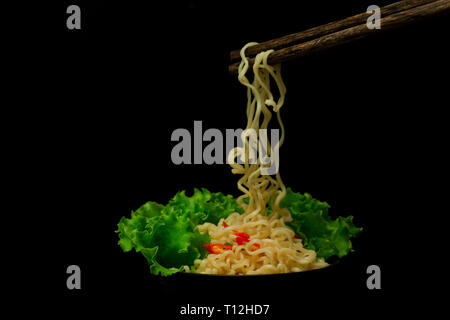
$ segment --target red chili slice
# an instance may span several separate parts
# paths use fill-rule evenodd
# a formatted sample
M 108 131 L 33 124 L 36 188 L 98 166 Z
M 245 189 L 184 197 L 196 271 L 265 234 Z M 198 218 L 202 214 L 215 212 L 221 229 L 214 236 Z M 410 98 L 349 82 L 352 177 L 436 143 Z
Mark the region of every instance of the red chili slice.
M 231 245 L 217 244 L 205 244 L 204 246 L 210 253 L 215 254 L 219 254 L 224 252 L 227 250 L 231 250 L 232 248 L 232 246 Z
M 261 248 L 260 244 L 256 243 L 252 244 L 251 248 L 255 247 L 255 249 L 250 250 L 252 251 L 256 250 L 260 248 Z
M 242 237 L 238 236 L 236 239 L 236 243 L 237 241 L 238 245 L 241 245 L 245 243 L 245 242 L 249 242 L 249 239 L 247 238 Z
M 224 221 L 223 220 L 223 226 L 226 228 L 230 226 Z
M 241 232 L 236 231 L 238 230 L 233 230 L 233 232 L 236 236 L 244 238 L 249 239 L 250 237 L 247 233 Z

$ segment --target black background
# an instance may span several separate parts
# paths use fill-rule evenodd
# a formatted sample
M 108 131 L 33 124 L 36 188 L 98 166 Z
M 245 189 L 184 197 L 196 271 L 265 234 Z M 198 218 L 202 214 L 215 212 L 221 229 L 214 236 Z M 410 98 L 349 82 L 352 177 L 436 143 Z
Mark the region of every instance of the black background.
M 411 307 L 398 301 L 398 296 L 407 296 L 411 304 L 422 292 L 418 284 L 421 280 L 404 262 L 417 259 L 428 245 L 412 227 L 422 213 L 410 209 L 432 186 L 425 178 L 434 174 L 429 159 L 438 145 L 440 122 L 448 82 L 440 76 L 448 73 L 448 50 L 443 39 L 448 39 L 447 16 L 386 33 L 284 64 L 282 70 L 287 89 L 286 103 L 282 110 L 287 136 L 281 152 L 280 170 L 285 184 L 297 192 L 307 192 L 331 205 L 332 217 L 354 215 L 355 224 L 364 228 L 364 234 L 354 242 L 356 252 L 345 258 L 340 265 L 321 274 L 304 275 L 267 281 L 262 278 L 255 284 L 206 281 L 175 278 L 171 291 L 150 273 L 143 257 L 120 251 L 114 231 L 120 218 L 149 200 L 165 203 L 178 191 L 185 190 L 189 193 L 196 187 L 237 195 L 236 180 L 227 165 L 173 165 L 169 155 L 174 144 L 169 136 L 176 128 L 185 128 L 192 132 L 194 120 L 203 120 L 203 128 L 242 128 L 245 124 L 245 89 L 227 72 L 229 52 L 251 41 L 262 41 L 363 12 L 372 4 L 383 6 L 391 1 L 326 2 L 322 1 L 226 2 L 191 1 L 173 3 L 89 1 L 62 2 L 45 6 L 45 18 L 37 21 L 19 57 L 23 63 L 14 80 L 30 89 L 16 97 L 20 125 L 15 130 L 25 136 L 18 148 L 27 174 L 18 187 L 32 192 L 32 220 L 38 222 L 38 240 L 30 238 L 29 254 L 36 254 L 46 274 L 39 277 L 24 273 L 25 282 L 35 281 L 46 302 L 38 306 L 51 313 L 61 306 L 71 315 L 103 314 L 111 312 L 117 317 L 138 315 L 153 319 L 176 317 L 179 306 L 188 303 L 209 306 L 225 303 L 271 303 L 270 320 L 286 316 L 330 316 L 356 318 L 382 315 L 393 308 L 400 314 Z M 82 9 L 82 30 L 66 29 L 66 7 L 77 3 Z M 82 290 L 66 289 L 66 267 L 72 264 L 80 265 L 82 272 Z M 373 264 L 380 266 L 382 273 L 382 290 L 368 290 L 366 286 L 366 267 Z

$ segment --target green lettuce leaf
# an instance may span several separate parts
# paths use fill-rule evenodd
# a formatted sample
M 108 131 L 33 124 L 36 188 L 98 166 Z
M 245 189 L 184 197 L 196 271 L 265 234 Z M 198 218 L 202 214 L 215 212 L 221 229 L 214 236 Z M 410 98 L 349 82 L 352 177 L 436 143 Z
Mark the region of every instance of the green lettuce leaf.
M 234 198 L 230 195 L 225 195 L 219 192 L 217 193 L 212 193 L 202 187 L 202 190 L 194 189 L 194 194 L 190 197 L 186 196 L 185 191 L 182 191 L 176 194 L 168 203 L 167 208 L 173 208 L 180 211 L 182 213 L 188 215 L 193 224 L 200 224 L 206 222 L 217 224 L 221 218 L 225 218 L 230 214 L 234 212 L 244 213 L 242 207 L 238 205 Z
M 156 275 L 160 274 L 163 276 L 168 276 L 178 272 L 181 272 L 183 269 L 183 267 L 175 268 L 167 268 L 158 263 L 156 257 L 158 249 L 157 247 L 153 248 L 145 248 L 141 250 L 141 251 L 143 255 L 147 260 L 148 264 L 149 264 L 151 273 Z
M 293 218 L 292 222 L 287 223 L 302 239 L 305 247 L 316 251 L 318 256 L 327 259 L 333 256 L 342 257 L 353 251 L 352 246 L 351 238 L 359 235 L 363 228 L 354 227 L 353 220 L 353 216 L 343 217 L 339 217 L 335 220 L 331 219 L 328 213 L 330 206 L 326 203 L 313 198 L 310 194 L 306 193 L 305 194 L 295 193 L 288 187 L 286 196 L 282 201 L 280 206 L 289 210 Z
M 197 225 L 208 222 L 217 224 L 219 220 L 234 212 L 244 212 L 231 195 L 224 195 L 220 193 L 212 193 L 205 189 L 199 190 L 195 188 L 193 196 L 187 196 L 184 191 L 177 193 L 166 206 L 153 202 L 148 202 L 135 211 L 131 211 L 131 218 L 122 217 L 116 231 L 119 235 L 119 245 L 125 253 L 133 249 L 137 252 L 141 252 L 149 263 L 151 273 L 166 276 L 183 270 L 182 265 L 192 266 L 195 259 L 206 257 L 208 253 L 203 244 L 211 243 L 208 233 L 199 233 Z

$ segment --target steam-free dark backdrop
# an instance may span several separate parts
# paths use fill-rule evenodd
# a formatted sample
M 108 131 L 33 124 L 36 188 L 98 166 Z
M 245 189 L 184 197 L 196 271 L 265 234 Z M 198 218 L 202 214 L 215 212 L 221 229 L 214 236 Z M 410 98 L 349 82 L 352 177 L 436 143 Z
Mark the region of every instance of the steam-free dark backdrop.
M 100 315 L 109 310 L 158 318 L 155 314 L 165 311 L 167 319 L 176 315 L 180 304 L 269 303 L 273 306 L 271 317 L 315 315 L 357 317 L 383 314 L 388 306 L 402 313 L 406 309 L 397 299 L 397 295 L 417 296 L 409 274 L 403 265 L 412 259 L 411 240 L 417 233 L 407 228 L 416 215 L 406 207 L 423 193 L 423 162 L 434 148 L 433 141 L 435 114 L 442 109 L 447 83 L 437 76 L 448 71 L 448 50 L 443 44 L 448 36 L 444 18 L 436 19 L 283 64 L 282 70 L 288 92 L 282 112 L 287 134 L 281 153 L 280 170 L 286 185 L 299 192 L 307 192 L 331 205 L 332 217 L 353 215 L 355 223 L 365 229 L 362 237 L 355 241 L 356 252 L 345 259 L 339 271 L 327 273 L 323 279 L 305 276 L 278 283 L 268 281 L 265 300 L 250 286 L 237 284 L 235 289 L 191 284 L 169 297 L 157 278 L 151 275 L 142 256 L 120 251 L 114 231 L 120 218 L 149 200 L 165 203 L 178 191 L 185 190 L 190 194 L 195 186 L 237 195 L 236 180 L 227 165 L 174 165 L 171 161 L 171 132 L 180 127 L 193 132 L 194 120 L 202 120 L 204 128 L 241 128 L 245 126 L 245 89 L 227 71 L 229 52 L 252 40 L 259 42 L 365 11 L 370 4 L 382 6 L 390 1 L 331 1 L 221 2 L 197 1 L 174 3 L 114 1 L 66 1 L 47 8 L 45 21 L 41 21 L 30 52 L 24 52 L 30 67 L 23 80 L 32 86 L 29 92 L 39 103 L 25 105 L 24 122 L 29 133 L 24 147 L 33 160 L 27 164 L 29 175 L 25 185 L 39 195 L 35 211 L 43 221 L 41 252 L 43 265 L 48 273 L 44 278 L 50 309 L 61 305 L 78 314 L 93 313 Z M 78 264 L 82 271 L 82 291 L 70 291 L 65 288 L 66 266 Z M 82 11 L 82 30 L 67 30 L 65 10 L 69 4 L 79 4 Z M 372 292 L 366 288 L 366 267 L 373 264 L 380 266 L 382 273 L 382 290 Z M 215 298 L 214 291 L 225 290 L 228 298 Z M 417 240 L 414 246 L 416 254 L 427 245 Z

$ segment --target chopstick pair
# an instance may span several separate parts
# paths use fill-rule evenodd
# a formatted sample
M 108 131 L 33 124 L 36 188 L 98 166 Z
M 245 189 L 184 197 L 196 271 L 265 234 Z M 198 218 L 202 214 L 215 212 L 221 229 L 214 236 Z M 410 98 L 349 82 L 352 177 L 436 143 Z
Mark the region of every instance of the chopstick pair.
M 251 66 L 254 61 L 254 57 L 257 53 L 271 49 L 276 50 L 268 56 L 268 63 L 273 64 L 277 64 L 301 57 L 356 40 L 360 39 L 375 33 L 386 31 L 428 18 L 447 13 L 450 11 L 450 0 L 404 0 L 382 7 L 381 10 L 381 29 L 369 29 L 366 24 L 368 17 L 373 14 L 365 12 L 337 21 L 314 27 L 310 29 L 264 42 L 246 49 L 246 56 L 253 57 L 249 60 Z M 233 74 L 237 74 L 240 61 L 240 50 L 235 50 L 230 53 L 230 58 L 229 73 Z

